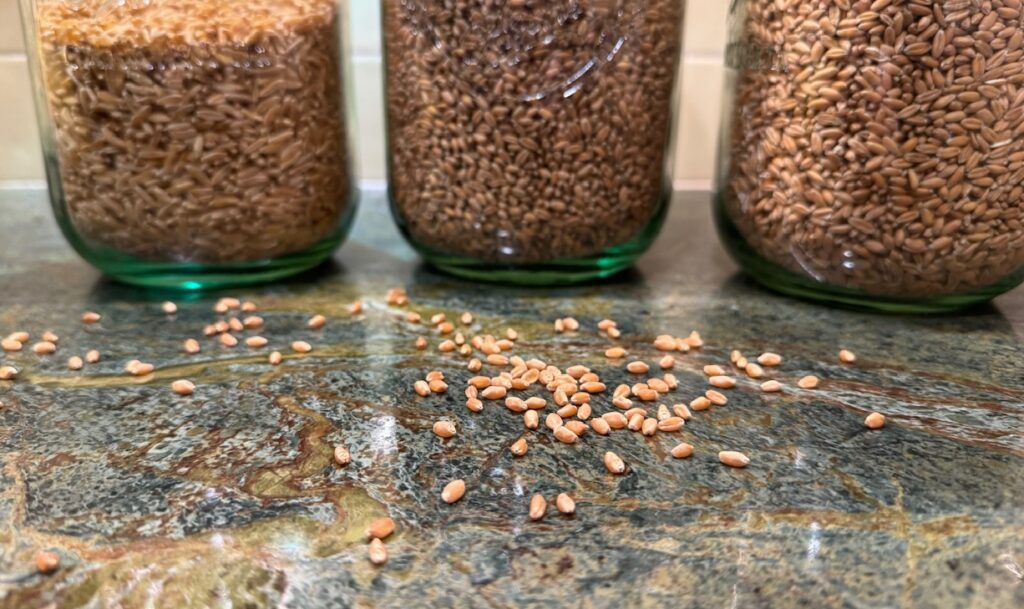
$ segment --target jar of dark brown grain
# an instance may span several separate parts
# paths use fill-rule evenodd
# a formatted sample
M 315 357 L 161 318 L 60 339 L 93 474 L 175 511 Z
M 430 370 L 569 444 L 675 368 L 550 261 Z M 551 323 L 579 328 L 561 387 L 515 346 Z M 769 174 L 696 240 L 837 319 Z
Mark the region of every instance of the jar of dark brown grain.
M 683 0 L 383 0 L 391 206 L 406 237 L 430 263 L 458 275 L 512 283 L 563 283 L 610 275 L 627 267 L 649 246 L 660 229 L 668 202 L 678 62 L 682 45 Z
M 732 4 L 726 94 L 716 202 L 719 230 L 728 249 L 749 273 L 770 287 L 799 296 L 890 311 L 921 312 L 948 310 L 983 302 L 1017 286 L 1024 278 L 1024 36 L 1020 1 L 738 0 Z

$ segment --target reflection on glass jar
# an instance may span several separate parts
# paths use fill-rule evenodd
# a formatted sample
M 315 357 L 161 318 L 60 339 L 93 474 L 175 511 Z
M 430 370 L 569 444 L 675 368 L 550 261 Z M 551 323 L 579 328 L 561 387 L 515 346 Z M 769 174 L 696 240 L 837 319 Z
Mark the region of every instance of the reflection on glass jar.
M 682 0 L 612 0 L 496 3 L 479 0 L 459 4 L 432 1 L 384 0 L 384 18 L 391 201 L 395 215 L 410 241 L 434 264 L 460 274 L 514 282 L 544 283 L 608 275 L 626 267 L 649 246 L 660 226 L 669 192 L 670 142 L 674 111 L 673 97 L 682 35 Z
M 986 300 L 1019 284 L 1024 276 L 1024 228 L 1020 205 L 1024 191 L 1024 64 L 1019 3 L 995 1 L 978 3 L 834 2 L 823 0 L 737 0 L 732 6 L 725 115 L 720 150 L 717 205 L 720 228 L 728 247 L 746 269 L 766 284 L 790 293 L 896 310 L 946 309 Z
M 336 0 L 255 0 L 227 5 L 211 0 L 163 0 L 116 2 L 105 0 L 23 0 L 22 5 L 35 74 L 52 203 L 67 237 L 86 259 L 118 278 L 137 283 L 186 287 L 229 284 L 269 279 L 302 270 L 328 257 L 346 232 L 356 202 L 348 161 L 342 83 L 341 14 Z

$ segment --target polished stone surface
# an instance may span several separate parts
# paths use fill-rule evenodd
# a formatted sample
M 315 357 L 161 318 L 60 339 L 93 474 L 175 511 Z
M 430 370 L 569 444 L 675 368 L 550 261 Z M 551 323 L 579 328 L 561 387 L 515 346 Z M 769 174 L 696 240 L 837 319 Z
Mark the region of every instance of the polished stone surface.
M 769 294 L 737 275 L 713 237 L 706 195 L 681 195 L 657 244 L 633 272 L 600 285 L 534 290 L 467 284 L 424 269 L 392 228 L 378 194 L 368 196 L 353 236 L 336 256 L 336 264 L 286 283 L 234 293 L 258 301 L 272 347 L 308 339 L 315 351 L 273 368 L 265 364 L 266 350 L 226 349 L 205 338 L 201 355 L 182 354 L 180 343 L 209 323 L 214 296 L 174 295 L 181 312 L 169 318 L 158 307 L 168 294 L 112 284 L 77 259 L 58 235 L 41 192 L 0 194 L 0 333 L 51 329 L 61 336 L 57 355 L 5 354 L 0 361 L 23 369 L 17 381 L 0 383 L 0 606 L 6 609 L 82 608 L 555 607 L 1020 609 L 1024 604 L 1024 296 L 1020 289 L 985 308 L 957 316 L 889 317 L 830 309 Z M 729 391 L 729 405 L 696 414 L 682 432 L 648 438 L 623 430 L 605 438 L 588 433 L 576 446 L 557 445 L 548 431 L 525 432 L 531 450 L 519 460 L 506 447 L 524 433 L 520 417 L 491 402 L 480 415 L 465 410 L 462 389 L 469 375 L 459 357 L 412 348 L 422 328 L 403 322 L 404 310 L 386 306 L 383 293 L 390 286 L 408 287 L 413 311 L 476 314 L 476 331 L 519 330 L 516 355 L 591 366 L 613 387 L 630 375 L 601 355 L 610 341 L 592 328 L 604 316 L 618 320 L 632 355 L 654 362 L 653 336 L 701 331 L 707 346 L 678 359 L 679 388 L 666 402 L 687 402 L 706 388 L 702 365 L 728 362 L 729 350 L 780 352 L 785 362 L 769 374 L 787 384 L 782 395 L 763 395 L 750 380 Z M 389 513 L 398 523 L 384 568 L 367 561 L 363 530 L 368 522 Z M 574 494 L 578 513 L 530 522 L 526 505 L 534 492 Z M 442 397 L 418 398 L 412 382 L 434 368 L 445 371 L 452 389 Z M 59 552 L 63 567 L 52 575 L 35 574 L 31 556 L 41 548 Z M 467 497 L 452 506 L 440 501 L 440 488 L 456 476 L 467 480 Z M 727 469 L 715 459 L 721 449 L 744 450 L 753 460 L 746 470 Z M 104 360 L 77 373 L 66 369 L 66 357 L 99 348 Z M 611 448 L 630 466 L 624 477 L 607 475 L 600 458 Z M 444 442 L 428 431 L 439 417 L 456 421 L 460 434 Z M 571 314 L 584 323 L 579 333 L 553 335 L 551 321 Z M 156 364 L 154 375 L 135 379 L 122 371 L 133 357 Z M 187 376 L 199 386 L 191 398 L 171 394 L 168 383 Z M 667 451 L 683 438 L 697 447 L 691 460 L 672 460 Z M 886 429 L 867 431 L 861 421 L 873 409 L 890 417 Z M 332 445 L 347 445 L 354 461 L 344 470 L 332 462 Z M 807 373 L 824 378 L 819 390 L 799 390 L 794 381 Z M 86 327 L 76 320 L 87 309 L 103 313 L 103 323 Z M 330 317 L 320 332 L 304 327 L 314 311 Z M 837 363 L 840 346 L 859 354 L 855 366 Z M 363 298 L 366 313 L 352 318 L 345 307 Z M 604 396 L 594 401 L 597 413 L 611 409 Z

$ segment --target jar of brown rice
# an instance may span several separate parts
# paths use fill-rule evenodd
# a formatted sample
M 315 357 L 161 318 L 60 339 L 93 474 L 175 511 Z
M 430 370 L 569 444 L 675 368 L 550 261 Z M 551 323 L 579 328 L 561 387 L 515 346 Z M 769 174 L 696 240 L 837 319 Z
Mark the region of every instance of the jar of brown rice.
M 117 279 L 139 284 L 187 288 L 212 287 L 271 280 L 309 268 L 328 258 L 349 230 L 357 199 L 348 151 L 345 92 L 344 4 L 331 0 L 20 0 L 33 74 L 52 206 L 65 236 L 85 259 Z
M 562 283 L 609 275 L 628 267 L 649 246 L 660 229 L 669 197 L 674 98 L 682 39 L 684 0 L 470 0 L 455 3 L 432 0 L 383 0 L 390 205 L 405 236 L 431 264 L 456 274 L 489 280 L 518 283 Z
M 722 131 L 716 201 L 719 228 L 726 246 L 745 269 L 766 285 L 792 294 L 893 311 L 949 310 L 989 299 L 1018 285 L 1024 278 L 1024 37 L 1021 1 L 1001 0 L 950 2 L 915 0 L 740 0 L 732 3 L 727 65 L 727 100 Z

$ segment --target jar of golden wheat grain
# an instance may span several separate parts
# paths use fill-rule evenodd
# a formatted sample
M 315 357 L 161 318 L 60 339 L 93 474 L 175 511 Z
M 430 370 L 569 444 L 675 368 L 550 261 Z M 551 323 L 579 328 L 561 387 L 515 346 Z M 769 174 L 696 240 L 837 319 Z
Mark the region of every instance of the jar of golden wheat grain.
M 467 0 L 446 3 L 435 0 L 384 0 L 383 10 L 391 206 L 407 239 L 435 266 L 463 276 L 515 283 L 562 283 L 609 275 L 628 267 L 651 243 L 661 227 L 668 199 L 677 67 L 682 44 L 683 0 Z
M 36 93 L 52 207 L 68 240 L 85 259 L 116 278 L 138 284 L 188 288 L 211 287 L 270 280 L 303 270 L 327 259 L 348 232 L 357 202 L 348 147 L 343 4 L 328 0 L 20 0 Z
M 732 4 L 727 65 L 727 97 L 721 141 L 716 203 L 719 228 L 726 246 L 743 267 L 765 284 L 791 294 L 894 311 L 929 311 L 951 309 L 990 299 L 1024 280 L 1024 34 L 1019 0 L 930 1 L 918 0 L 740 0 Z

